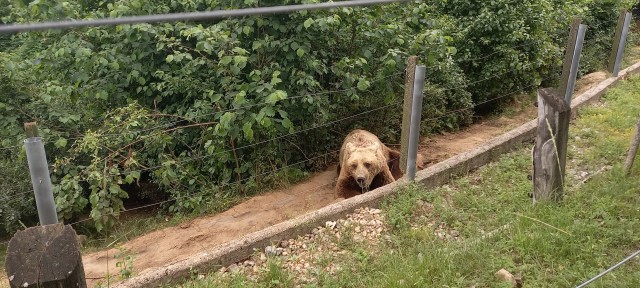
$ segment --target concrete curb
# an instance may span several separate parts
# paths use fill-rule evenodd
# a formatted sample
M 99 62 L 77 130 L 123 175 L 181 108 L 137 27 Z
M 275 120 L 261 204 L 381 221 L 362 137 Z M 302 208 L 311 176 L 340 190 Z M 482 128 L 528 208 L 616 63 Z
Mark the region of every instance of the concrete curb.
M 325 225 L 325 221 L 335 221 L 361 207 L 377 207 L 384 198 L 397 192 L 397 188 L 407 185 L 407 181 L 400 180 L 365 194 L 338 202 L 287 221 L 283 222 L 215 247 L 184 260 L 168 264 L 162 267 L 144 270 L 134 277 L 111 286 L 121 288 L 146 287 L 153 287 L 174 282 L 188 278 L 192 271 L 202 272 L 213 271 L 218 268 L 246 259 L 257 249 L 262 250 L 265 246 L 298 236 L 310 233 L 313 228 Z M 492 139 L 471 151 L 457 155 L 420 171 L 416 175 L 416 181 L 430 188 L 439 186 L 449 181 L 452 177 L 465 174 L 496 159 L 501 155 L 515 148 L 519 144 L 533 138 L 536 132 L 537 120 L 532 120 L 504 134 Z M 639 62 L 620 72 L 618 77 L 612 77 L 605 80 L 573 100 L 572 107 L 574 111 L 583 106 L 600 99 L 607 89 L 621 79 L 640 70 Z

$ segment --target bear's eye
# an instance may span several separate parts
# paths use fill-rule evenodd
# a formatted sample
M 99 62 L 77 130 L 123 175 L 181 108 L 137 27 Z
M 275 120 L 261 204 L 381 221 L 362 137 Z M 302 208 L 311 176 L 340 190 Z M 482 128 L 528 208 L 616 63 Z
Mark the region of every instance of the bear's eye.
M 352 163 L 354 164 L 351 164 L 351 166 L 353 169 L 357 168 L 357 164 L 356 163 Z
M 364 165 L 366 168 L 370 168 L 371 167 L 371 163 L 369 162 L 365 162 Z

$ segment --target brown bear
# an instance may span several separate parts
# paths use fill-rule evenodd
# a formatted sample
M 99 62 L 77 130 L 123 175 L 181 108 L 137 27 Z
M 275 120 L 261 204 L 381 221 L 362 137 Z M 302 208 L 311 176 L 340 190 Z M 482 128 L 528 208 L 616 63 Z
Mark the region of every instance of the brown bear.
M 399 166 L 400 152 L 390 149 L 380 141 L 376 135 L 364 130 L 354 130 L 346 136 L 340 151 L 339 162 L 337 167 L 338 177 L 336 185 L 336 196 L 339 198 L 349 198 L 380 187 L 393 182 L 403 176 Z M 422 166 L 421 156 L 418 161 L 420 169 Z

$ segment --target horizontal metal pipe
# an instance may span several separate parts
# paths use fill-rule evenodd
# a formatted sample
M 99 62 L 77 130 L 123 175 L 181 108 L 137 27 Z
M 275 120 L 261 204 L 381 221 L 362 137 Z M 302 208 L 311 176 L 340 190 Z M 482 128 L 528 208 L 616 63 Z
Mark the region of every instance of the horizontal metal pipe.
M 196 12 L 162 14 L 138 16 L 131 16 L 115 18 L 75 20 L 57 21 L 35 23 L 0 25 L 0 33 L 11 33 L 32 31 L 54 29 L 66 29 L 93 26 L 103 26 L 142 23 L 170 22 L 196 20 L 209 20 L 256 15 L 289 13 L 300 11 L 307 11 L 346 7 L 370 6 L 372 5 L 396 3 L 401 2 L 406 2 L 409 0 L 354 0 L 350 1 L 330 2 L 321 3 L 265 7 L 239 9 Z

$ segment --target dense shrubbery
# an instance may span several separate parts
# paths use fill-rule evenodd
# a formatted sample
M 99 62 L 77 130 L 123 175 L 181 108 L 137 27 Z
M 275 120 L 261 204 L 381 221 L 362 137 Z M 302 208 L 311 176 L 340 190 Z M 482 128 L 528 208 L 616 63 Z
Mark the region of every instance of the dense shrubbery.
M 273 170 L 336 150 L 344 134 L 355 126 L 370 129 L 388 142 L 398 142 L 405 61 L 408 55 L 417 55 L 428 68 L 423 116 L 437 120 L 425 120 L 422 126 L 425 133 L 456 129 L 470 123 L 473 105 L 501 95 L 530 87 L 558 71 L 569 14 L 584 13 L 591 14 L 597 41 L 608 42 L 616 19 L 614 10 L 629 3 L 586 1 L 566 4 L 558 1 L 496 1 L 476 3 L 452 0 L 432 4 L 418 3 L 361 9 L 342 9 L 263 17 L 249 17 L 212 22 L 123 25 L 115 27 L 95 27 L 71 31 L 34 32 L 0 40 L 0 56 L 6 68 L 0 74 L 11 89 L 4 89 L 0 98 L 2 146 L 11 146 L 20 142 L 22 122 L 37 118 L 48 141 L 47 150 L 52 161 L 57 203 L 62 218 L 69 219 L 89 210 L 98 230 L 111 223 L 124 206 L 123 200 L 130 196 L 158 199 L 177 198 L 169 208 L 171 212 L 198 211 L 201 207 L 216 204 L 237 193 L 252 193 L 288 177 L 297 177 L 322 163 L 318 159 L 271 174 Z M 3 3 L 4 22 L 21 22 L 68 18 L 92 18 L 216 9 L 237 8 L 233 1 L 155 1 L 153 5 L 137 0 L 107 3 L 40 1 L 25 5 Z M 245 6 L 267 6 L 266 2 L 244 1 Z M 154 194 L 136 187 L 153 185 Z M 341 120 L 377 108 L 376 112 Z M 283 1 L 286 5 L 311 1 Z
M 31 226 L 38 220 L 36 212 L 36 207 L 28 172 L 28 168 L 25 157 L 10 156 L 3 152 L 0 152 L 4 155 L 0 159 L 0 168 L 2 172 L 0 175 L 0 235 L 7 235 L 22 227 L 22 225 Z

